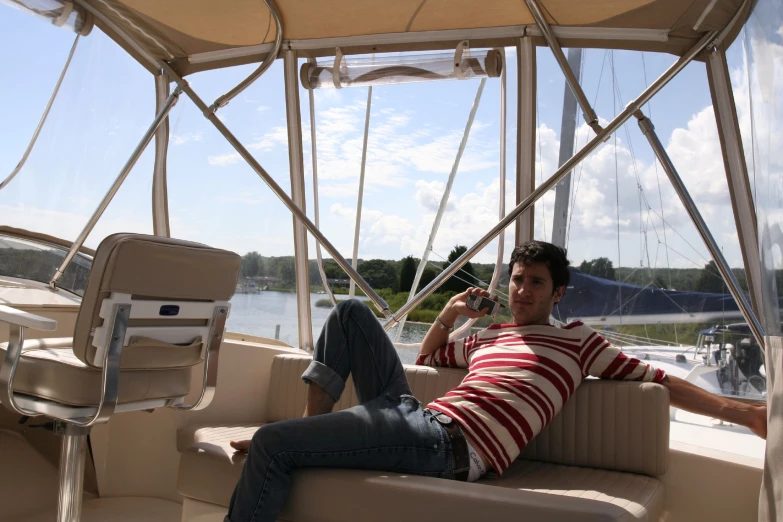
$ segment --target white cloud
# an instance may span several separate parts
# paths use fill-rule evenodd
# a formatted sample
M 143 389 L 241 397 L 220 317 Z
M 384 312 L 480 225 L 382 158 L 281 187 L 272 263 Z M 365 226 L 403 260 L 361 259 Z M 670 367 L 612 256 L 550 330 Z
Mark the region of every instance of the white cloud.
M 415 198 L 421 210 L 428 212 L 436 212 L 440 205 L 441 200 L 446 187 L 446 183 L 439 181 L 426 182 L 421 180 L 416 182 L 416 191 Z M 450 200 L 446 206 L 446 210 L 454 210 L 454 205 Z
M 265 134 L 259 139 L 247 144 L 246 147 L 251 150 L 259 150 L 263 152 L 268 152 L 279 146 L 287 146 L 287 139 L 288 139 L 286 127 L 281 126 L 277 126 L 269 132 Z
M 211 156 L 207 158 L 209 165 L 218 166 L 224 166 L 234 164 L 238 162 L 242 159 L 238 152 L 223 155 Z
M 245 145 L 246 148 L 252 151 L 268 152 L 278 147 L 287 147 L 287 131 L 285 127 L 278 126 L 273 129 L 259 138 Z M 225 166 L 235 164 L 243 160 L 238 152 L 221 155 L 208 156 L 207 160 L 209 165 L 216 166 Z
M 421 126 L 416 124 L 414 112 L 388 108 L 383 108 L 372 112 L 368 141 L 365 174 L 365 190 L 369 192 L 412 185 L 416 181 L 414 172 L 445 175 L 451 171 L 462 135 L 463 129 L 444 130 L 430 125 Z M 319 110 L 316 115 L 319 183 L 324 194 L 334 197 L 355 195 L 361 170 L 366 100 L 359 99 L 352 104 Z M 496 146 L 483 136 L 487 125 L 476 121 L 459 167 L 459 174 L 494 168 L 497 163 Z M 306 146 L 306 169 L 311 170 L 310 150 Z M 304 130 L 304 141 L 309 143 L 309 129 Z M 354 180 L 353 189 L 349 180 Z
M 265 112 L 269 110 L 271 108 L 268 106 L 263 106 L 263 105 L 257 107 L 257 111 L 261 112 Z
M 198 132 L 196 133 L 186 133 L 181 135 L 173 134 L 170 135 L 170 143 L 173 145 L 182 145 L 191 142 L 203 142 L 203 133 Z

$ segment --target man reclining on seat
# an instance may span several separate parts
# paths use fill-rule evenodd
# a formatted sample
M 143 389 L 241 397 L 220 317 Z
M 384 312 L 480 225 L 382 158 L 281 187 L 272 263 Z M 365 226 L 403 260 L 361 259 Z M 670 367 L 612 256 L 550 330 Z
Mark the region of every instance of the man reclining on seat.
M 450 300 L 424 338 L 417 364 L 466 368 L 470 371 L 460 385 L 425 407 L 412 396 L 403 367 L 388 336 L 368 307 L 356 300 L 342 302 L 330 313 L 316 345 L 312 362 L 302 377 L 309 385 L 304 417 L 265 425 L 256 432 L 251 441 L 231 442 L 234 449 L 249 451 L 242 474 L 231 500 L 226 522 L 275 521 L 290 491 L 292 469 L 302 467 L 362 468 L 475 482 L 490 468 L 500 475 L 511 465 L 529 441 L 552 420 L 585 377 L 656 382 L 668 387 L 673 406 L 748 427 L 760 437 L 766 438 L 766 406 L 748 405 L 712 394 L 623 353 L 579 321 L 558 329 L 548 323 L 554 304 L 561 300 L 570 279 L 565 251 L 548 243 L 533 241 L 513 250 L 509 265 L 509 307 L 516 324 L 495 325 L 464 339 L 448 343 L 448 335 L 459 315 L 476 318 L 486 314 L 466 307 L 467 294 L 490 295 L 482 289 L 469 289 Z M 360 406 L 330 414 L 351 374 Z

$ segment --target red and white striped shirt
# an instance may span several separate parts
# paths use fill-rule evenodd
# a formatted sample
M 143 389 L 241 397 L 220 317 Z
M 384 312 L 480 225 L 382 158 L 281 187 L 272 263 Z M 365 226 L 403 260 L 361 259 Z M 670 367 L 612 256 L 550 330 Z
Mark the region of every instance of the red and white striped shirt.
M 468 368 L 469 372 L 461 384 L 443 397 L 432 402 L 427 407 L 451 416 L 485 455 L 496 472 L 501 475 L 518 456 L 531 439 L 553 419 L 586 376 L 620 380 L 635 380 L 661 383 L 665 376 L 664 372 L 634 358 L 628 357 L 589 327 L 580 322 L 574 322 L 562 328 L 546 325 L 494 324 L 472 336 L 454 341 L 426 356 L 419 356 L 415 364 L 423 365 Z

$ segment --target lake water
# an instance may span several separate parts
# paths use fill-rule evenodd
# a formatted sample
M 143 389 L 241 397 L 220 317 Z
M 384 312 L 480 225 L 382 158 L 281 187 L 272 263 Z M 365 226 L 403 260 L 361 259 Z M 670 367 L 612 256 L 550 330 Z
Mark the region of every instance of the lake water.
M 229 331 L 271 338 L 275 338 L 276 326 L 280 326 L 278 339 L 293 346 L 298 346 L 298 325 L 296 297 L 294 293 L 267 291 L 256 294 L 237 294 L 231 300 L 231 309 L 227 324 Z M 327 294 L 310 294 L 313 337 L 315 341 L 332 308 L 315 307 L 315 303 L 321 299 L 329 299 Z M 430 325 L 414 324 L 407 323 L 400 341 L 404 343 L 416 343 L 421 342 Z M 418 350 L 400 348 L 398 352 L 403 363 L 413 364 Z M 390 330 L 390 335 L 394 335 L 396 327 Z M 367 301 L 367 297 L 358 297 L 358 299 Z M 344 299 L 348 296 L 338 296 L 337 299 Z

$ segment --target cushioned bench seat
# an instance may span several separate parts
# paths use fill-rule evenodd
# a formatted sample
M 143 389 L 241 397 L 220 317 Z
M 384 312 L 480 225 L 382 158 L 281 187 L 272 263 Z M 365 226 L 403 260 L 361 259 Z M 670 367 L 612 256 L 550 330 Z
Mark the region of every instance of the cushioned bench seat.
M 373 471 L 309 469 L 295 471 L 293 490 L 280 519 L 293 521 L 400 520 L 430 520 L 434 515 L 444 520 L 581 520 L 599 521 L 659 520 L 664 506 L 663 484 L 657 477 L 666 471 L 668 442 L 668 392 L 664 387 L 650 383 L 585 382 L 548 428 L 544 430 L 500 479 L 492 473 L 475 484 Z M 259 425 L 227 425 L 223 426 L 192 426 L 179 429 L 177 444 L 182 453 L 179 472 L 179 491 L 188 498 L 226 507 L 245 460 L 228 445 L 231 440 L 250 438 Z M 285 355 L 274 358 L 268 410 L 269 422 L 300 416 L 304 406 L 305 387 L 299 378 L 310 359 L 296 355 Z M 425 403 L 459 383 L 466 372 L 441 368 L 405 367 L 413 393 Z M 345 408 L 357 403 L 350 382 L 337 408 Z

